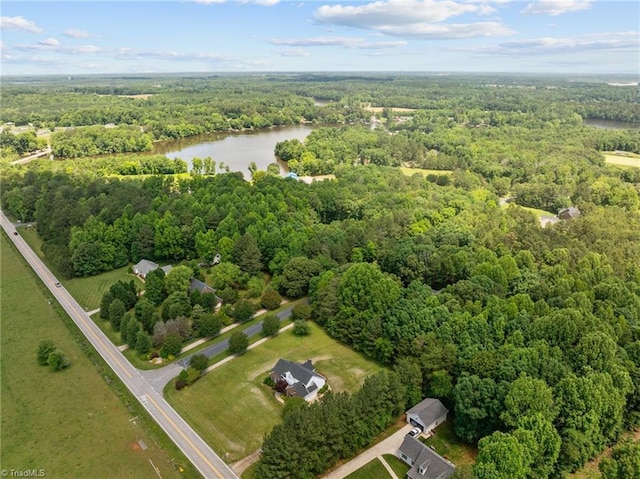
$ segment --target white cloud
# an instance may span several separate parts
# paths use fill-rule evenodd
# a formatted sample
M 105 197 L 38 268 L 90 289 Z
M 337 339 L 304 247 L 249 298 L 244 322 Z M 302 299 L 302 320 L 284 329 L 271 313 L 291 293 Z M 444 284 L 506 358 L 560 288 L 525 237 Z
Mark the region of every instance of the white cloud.
M 498 22 L 476 22 L 478 23 L 460 24 L 418 24 L 406 26 L 390 27 L 381 28 L 381 31 L 389 35 L 400 36 L 413 36 L 431 39 L 455 39 L 484 37 L 505 36 L 514 34 L 516 32 Z
M 28 20 L 21 16 L 13 17 L 0 17 L 0 30 L 22 30 L 38 34 L 43 32 L 42 28 L 36 26 L 34 22 Z
M 103 49 L 97 46 L 92 45 L 70 46 L 64 46 L 56 38 L 48 38 L 38 42 L 37 44 L 24 44 L 16 45 L 15 49 L 23 51 L 45 51 L 66 54 L 92 54 L 101 52 Z
M 252 3 L 257 5 L 268 6 L 272 6 L 278 4 L 280 0 L 254 0 L 249 3 Z
M 489 53 L 505 55 L 522 55 L 520 56 L 555 54 L 576 54 L 582 52 L 607 52 L 611 53 L 636 52 L 640 49 L 640 32 L 625 32 L 585 35 L 573 38 L 547 37 L 518 41 L 501 43 L 496 46 L 488 47 L 458 49 L 483 53 Z
M 313 38 L 295 39 L 272 39 L 268 42 L 275 45 L 282 45 L 298 47 L 314 47 L 339 46 L 347 48 L 362 49 L 378 49 L 393 48 L 405 46 L 408 42 L 402 41 L 369 42 L 362 38 L 348 37 L 311 37 Z
M 544 15 L 557 16 L 565 13 L 589 9 L 591 5 L 591 0 L 539 0 L 532 3 L 529 3 L 525 9 L 521 11 L 522 14 L 539 15 Z
M 292 49 L 287 49 L 278 51 L 278 54 L 285 57 L 306 57 L 310 55 L 309 53 L 301 49 L 291 48 Z
M 56 39 L 51 37 L 44 40 L 39 41 L 38 44 L 44 47 L 47 47 L 56 48 L 60 46 L 60 42 Z
M 440 22 L 466 13 L 478 12 L 484 7 L 476 5 L 456 2 L 449 0 L 438 1 L 434 0 L 388 0 L 386 1 L 378 1 L 358 6 L 324 5 L 317 9 L 314 16 L 318 21 L 367 29 L 378 29 L 382 26 Z
M 92 36 L 91 34 L 85 31 L 76 29 L 68 29 L 64 31 L 64 35 L 68 37 L 75 38 L 88 38 Z
M 477 22 L 448 24 L 443 22 L 457 16 L 468 14 L 483 15 L 495 13 L 496 10 L 485 1 L 460 2 L 449 0 L 385 0 L 358 6 L 328 5 L 322 6 L 315 11 L 314 18 L 320 22 L 378 31 L 383 34 L 397 36 L 411 36 L 432 39 L 451 39 L 510 35 L 516 32 L 499 22 Z M 502 0 L 493 3 L 503 3 Z

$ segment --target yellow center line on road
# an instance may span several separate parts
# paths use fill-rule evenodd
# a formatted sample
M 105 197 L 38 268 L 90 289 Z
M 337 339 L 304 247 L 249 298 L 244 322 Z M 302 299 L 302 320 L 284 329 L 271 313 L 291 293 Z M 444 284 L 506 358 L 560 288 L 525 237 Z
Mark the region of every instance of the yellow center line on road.
M 189 445 L 193 448 L 196 453 L 212 470 L 216 474 L 218 478 L 223 479 L 225 477 L 221 475 L 219 471 L 201 452 L 186 435 L 162 409 L 158 407 L 158 405 L 155 401 L 151 396 L 147 395 L 147 399 L 151 402 L 156 409 L 158 411 L 163 415 L 165 419 L 171 423 L 171 424 Z

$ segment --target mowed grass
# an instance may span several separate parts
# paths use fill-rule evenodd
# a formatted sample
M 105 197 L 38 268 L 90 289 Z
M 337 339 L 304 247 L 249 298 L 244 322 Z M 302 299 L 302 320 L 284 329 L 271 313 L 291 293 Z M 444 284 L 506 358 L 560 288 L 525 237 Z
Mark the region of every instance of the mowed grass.
M 443 175 L 451 175 L 453 172 L 453 170 L 438 170 L 419 168 L 399 167 L 403 174 L 409 176 L 416 174 L 420 174 L 424 177 L 427 177 L 429 175 L 434 175 L 438 176 Z
M 331 338 L 317 325 L 311 322 L 311 334 L 306 337 L 296 337 L 288 330 L 206 375 L 193 385 L 177 392 L 172 381 L 167 387 L 165 394 L 168 400 L 189 424 L 228 462 L 234 462 L 248 455 L 260 447 L 264 436 L 277 424 L 281 422 L 282 405 L 275 398 L 271 389 L 262 383 L 279 358 L 302 362 L 310 358 L 319 372 L 328 378 L 328 383 L 334 391 L 347 391 L 352 393 L 357 391 L 366 377 L 380 371 L 384 368 Z
M 163 478 L 198 477 L 190 466 L 186 475 L 176 471 L 170 462 L 173 456 L 179 463 L 183 461 L 178 455 L 171 456 L 158 445 L 159 438 L 149 433 L 146 425 L 137 420 L 106 382 L 75 340 L 47 291 L 2 234 L 0 241 L 2 250 L 0 284 L 1 299 L 0 310 L 1 343 L 0 382 L 2 416 L 0 437 L 2 465 L 3 469 L 43 469 L 47 477 L 79 477 L 157 478 L 149 460 L 158 468 Z M 35 355 L 39 342 L 45 339 L 51 339 L 70 358 L 71 366 L 62 372 L 54 373 L 48 368 L 37 364 Z M 144 441 L 148 449 L 142 450 L 138 440 Z
M 371 461 L 363 466 L 359 469 L 348 475 L 345 479 L 390 479 L 391 477 L 386 469 L 378 458 L 376 458 Z
M 603 152 L 605 158 L 605 162 L 611 164 L 622 166 L 631 167 L 635 167 L 640 168 L 640 155 L 628 152 Z
M 477 456 L 477 449 L 465 443 L 455 435 L 452 422 L 448 420 L 436 428 L 435 435 L 424 441 L 428 446 L 432 446 L 437 453 L 444 457 L 457 466 L 460 465 L 470 465 L 474 464 Z
M 384 454 L 383 457 L 387 463 L 389 465 L 399 478 L 405 478 L 409 470 L 410 470 L 410 466 L 400 459 L 394 455 L 390 454 Z
M 61 281 L 67 290 L 82 307 L 89 311 L 99 308 L 103 296 L 113 284 L 120 280 L 128 282 L 133 280 L 138 290 L 144 290 L 144 283 L 134 275 L 127 272 L 129 267 L 126 266 L 121 268 L 107 272 L 94 276 L 83 278 L 75 278 Z
M 38 235 L 35 229 L 18 228 L 20 234 L 34 251 L 47 265 L 77 302 L 88 311 L 99 308 L 103 294 L 109 290 L 110 286 L 119 280 L 129 281 L 134 280 L 136 287 L 140 290 L 144 289 L 144 283 L 138 278 L 133 275 L 128 273 L 128 266 L 86 278 L 80 278 L 64 279 L 46 260 L 41 250 L 43 241 Z

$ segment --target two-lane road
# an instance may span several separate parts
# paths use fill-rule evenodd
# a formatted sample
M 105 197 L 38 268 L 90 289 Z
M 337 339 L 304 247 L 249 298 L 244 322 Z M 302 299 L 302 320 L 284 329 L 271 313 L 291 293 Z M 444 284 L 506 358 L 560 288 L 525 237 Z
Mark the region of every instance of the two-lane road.
M 202 439 L 175 411 L 165 400 L 127 360 L 102 332 L 70 294 L 61 286 L 56 286 L 58 281 L 22 238 L 16 234 L 15 228 L 4 214 L 0 211 L 0 224 L 19 251 L 97 351 L 131 392 L 205 478 L 238 479 L 238 477 L 215 453 Z

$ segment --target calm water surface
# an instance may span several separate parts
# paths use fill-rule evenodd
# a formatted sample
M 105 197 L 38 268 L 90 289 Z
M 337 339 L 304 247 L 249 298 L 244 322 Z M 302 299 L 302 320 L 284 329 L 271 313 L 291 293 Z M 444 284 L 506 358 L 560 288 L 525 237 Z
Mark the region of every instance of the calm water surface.
M 281 141 L 293 139 L 303 140 L 316 127 L 311 125 L 295 125 L 262 130 L 233 133 L 221 133 L 201 135 L 178 140 L 155 143 L 153 153 L 163 154 L 172 159 L 177 157 L 187 162 L 190 170 L 193 157 L 203 158 L 210 157 L 216 162 L 217 170 L 220 171 L 221 163 L 229 167 L 231 172 L 241 171 L 246 178 L 250 177 L 248 167 L 251 162 L 255 162 L 259 170 L 266 170 L 270 163 L 279 163 L 281 173 L 288 171 L 286 163 L 277 160 L 274 154 L 275 145 Z
M 611 120 L 595 119 L 583 119 L 585 124 L 596 128 L 607 129 L 640 129 L 640 123 L 636 123 L 620 121 Z

